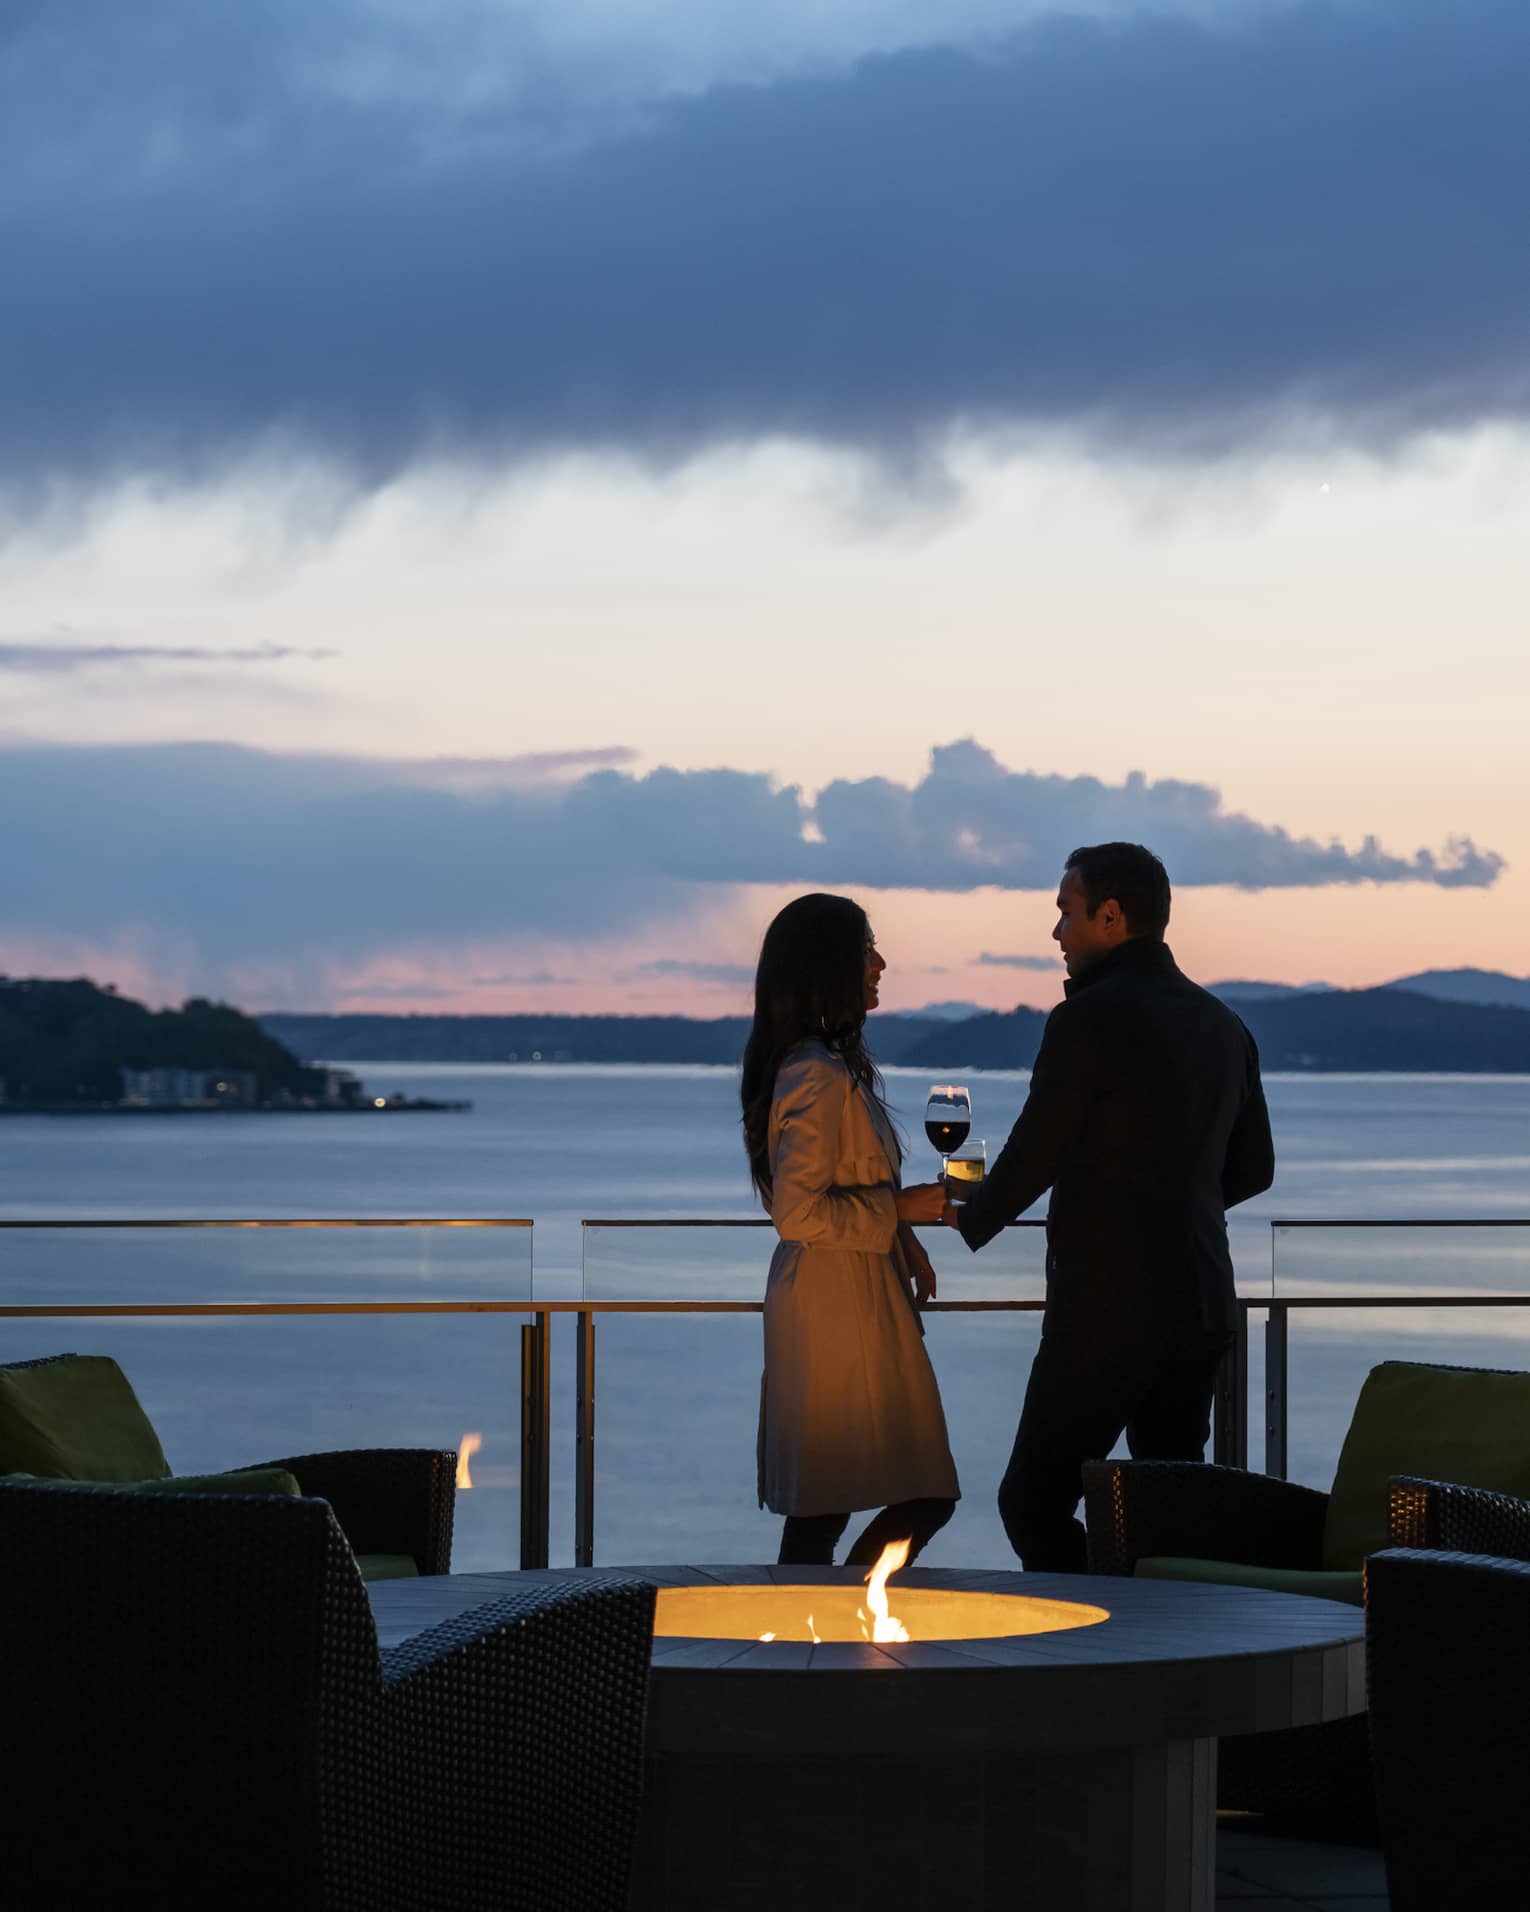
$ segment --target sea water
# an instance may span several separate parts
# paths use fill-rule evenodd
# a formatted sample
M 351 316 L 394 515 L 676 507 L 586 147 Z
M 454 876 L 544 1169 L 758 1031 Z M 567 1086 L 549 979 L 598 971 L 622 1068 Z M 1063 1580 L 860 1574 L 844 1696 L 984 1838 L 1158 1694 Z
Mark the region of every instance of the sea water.
M 112 1228 L 0 1230 L 0 1302 L 17 1306 L 147 1303 L 611 1299 L 758 1299 L 773 1240 L 767 1228 L 632 1228 L 666 1218 L 757 1219 L 744 1170 L 733 1071 L 695 1068 L 369 1066 L 359 1068 L 371 1093 L 472 1099 L 472 1112 L 8 1117 L 0 1125 L 0 1218 L 107 1222 L 289 1217 L 534 1219 L 535 1228 L 302 1230 Z M 519 1314 L 6 1319 L 0 1326 L 4 1360 L 68 1348 L 114 1353 L 137 1385 L 178 1472 L 344 1446 L 458 1445 L 465 1432 L 483 1435 L 458 1512 L 458 1567 L 513 1566 L 518 1551 Z M 1240 1290 L 1251 1298 L 1530 1294 L 1530 1078 L 1302 1075 L 1268 1080 L 1279 1164 L 1275 1188 L 1230 1218 Z M 773 1557 L 777 1524 L 755 1506 L 754 1449 L 760 1366 L 758 1317 L 601 1316 L 596 1341 L 596 1560 L 756 1560 Z M 1290 1475 L 1326 1487 L 1359 1382 L 1375 1360 L 1396 1357 L 1530 1368 L 1530 1306 L 1305 1311 L 1292 1315 Z M 965 1495 L 959 1514 L 928 1551 L 928 1563 L 1008 1564 L 1010 1557 L 993 1508 L 1040 1322 L 1035 1313 L 987 1312 L 926 1317 Z M 1017 1228 L 975 1258 L 949 1231 L 925 1230 L 946 1300 L 1040 1298 L 1041 1231 Z M 554 1320 L 552 1557 L 572 1559 L 573 1328 Z M 1026 1092 L 1025 1074 L 970 1072 L 974 1129 L 993 1161 Z M 907 1180 L 932 1176 L 938 1161 L 921 1136 L 927 1075 L 893 1070 L 888 1092 L 908 1143 Z M 1262 1459 L 1262 1351 L 1257 1317 L 1251 1351 L 1254 1465 Z M 1421 1218 L 1453 1225 L 1417 1231 L 1334 1224 Z

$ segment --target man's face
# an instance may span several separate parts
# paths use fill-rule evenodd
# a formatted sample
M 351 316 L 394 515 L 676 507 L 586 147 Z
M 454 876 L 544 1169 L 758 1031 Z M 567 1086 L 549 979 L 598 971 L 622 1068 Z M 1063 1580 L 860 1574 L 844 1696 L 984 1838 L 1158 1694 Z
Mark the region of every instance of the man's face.
M 1058 921 L 1052 933 L 1053 939 L 1059 944 L 1069 976 L 1077 977 L 1102 955 L 1125 938 L 1125 922 L 1118 903 L 1113 899 L 1103 900 L 1093 917 L 1089 913 L 1084 887 L 1077 871 L 1068 871 L 1062 879 L 1056 899 Z

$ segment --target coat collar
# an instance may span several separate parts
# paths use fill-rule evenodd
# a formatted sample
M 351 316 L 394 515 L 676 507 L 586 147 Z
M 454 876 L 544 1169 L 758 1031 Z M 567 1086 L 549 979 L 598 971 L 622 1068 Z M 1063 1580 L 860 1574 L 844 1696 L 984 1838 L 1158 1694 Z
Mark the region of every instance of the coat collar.
M 1070 999 L 1077 993 L 1113 976 L 1126 973 L 1147 974 L 1170 974 L 1178 970 L 1167 943 L 1144 936 L 1128 939 L 1090 965 L 1079 977 L 1065 980 L 1064 995 Z

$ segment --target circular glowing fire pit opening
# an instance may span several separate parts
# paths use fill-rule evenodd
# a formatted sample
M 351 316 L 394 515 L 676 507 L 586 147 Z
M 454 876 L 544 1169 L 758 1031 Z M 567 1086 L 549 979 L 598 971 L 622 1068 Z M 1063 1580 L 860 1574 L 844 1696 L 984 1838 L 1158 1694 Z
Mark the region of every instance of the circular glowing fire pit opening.
M 654 1638 L 876 1644 L 1002 1639 L 1068 1630 L 1109 1619 L 1108 1610 L 1084 1603 L 962 1589 L 899 1586 L 896 1592 L 897 1613 L 890 1611 L 889 1576 L 904 1567 L 911 1544 L 905 1540 L 886 1545 L 860 1592 L 854 1585 L 718 1584 L 661 1589 L 657 1597 Z
M 663 1589 L 658 1593 L 654 1638 L 855 1643 L 885 1638 L 923 1642 L 996 1640 L 1096 1626 L 1110 1617 L 1106 1608 L 1084 1603 L 986 1592 L 893 1586 L 889 1589 L 890 1619 L 904 1630 L 881 1634 L 865 1588 L 817 1585 L 716 1585 Z

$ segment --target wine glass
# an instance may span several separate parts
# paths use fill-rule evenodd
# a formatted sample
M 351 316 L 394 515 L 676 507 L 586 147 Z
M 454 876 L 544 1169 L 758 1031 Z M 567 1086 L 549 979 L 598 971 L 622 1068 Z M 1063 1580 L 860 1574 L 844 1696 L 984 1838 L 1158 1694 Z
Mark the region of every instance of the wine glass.
M 986 1177 L 986 1142 L 979 1138 L 970 1138 L 957 1146 L 946 1159 L 944 1176 L 950 1200 L 960 1203 L 980 1189 Z
M 949 1154 L 965 1142 L 970 1132 L 972 1116 L 970 1094 L 966 1087 L 955 1085 L 935 1085 L 930 1089 L 925 1115 L 925 1130 L 930 1143 L 942 1156 L 942 1174 L 944 1178 Z

